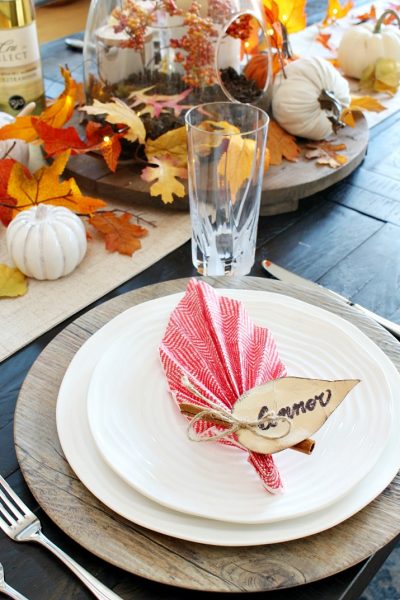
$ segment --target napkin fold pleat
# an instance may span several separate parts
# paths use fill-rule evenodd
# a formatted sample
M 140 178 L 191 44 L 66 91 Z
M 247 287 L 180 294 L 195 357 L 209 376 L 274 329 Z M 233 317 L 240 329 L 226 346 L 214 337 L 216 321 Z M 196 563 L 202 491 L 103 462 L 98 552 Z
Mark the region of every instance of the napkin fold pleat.
M 178 404 L 184 402 L 201 406 L 207 406 L 205 402 L 199 398 L 182 383 L 182 375 L 187 375 L 191 384 L 206 398 L 230 410 L 238 398 L 246 391 L 256 386 L 286 375 L 286 369 L 279 357 L 274 338 L 269 330 L 254 324 L 241 302 L 224 296 L 217 295 L 211 286 L 200 280 L 191 279 L 184 296 L 171 314 L 160 348 L 160 356 L 170 391 Z M 249 452 L 245 450 L 249 455 L 248 459 L 269 492 L 279 492 L 282 486 L 280 477 L 272 456 Z M 210 435 L 221 427 L 201 421 L 196 424 L 196 431 Z M 220 442 L 242 448 L 233 435 Z

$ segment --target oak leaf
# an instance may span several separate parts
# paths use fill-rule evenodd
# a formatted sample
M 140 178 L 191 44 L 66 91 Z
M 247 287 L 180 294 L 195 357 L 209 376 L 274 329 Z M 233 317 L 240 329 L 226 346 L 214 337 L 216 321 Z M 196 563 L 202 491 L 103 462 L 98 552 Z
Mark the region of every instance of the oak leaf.
M 348 157 L 337 153 L 346 149 L 346 144 L 333 144 L 326 141 L 316 143 L 310 143 L 305 146 L 310 150 L 305 154 L 305 158 L 310 160 L 315 159 L 318 166 L 328 166 L 331 168 L 337 168 L 347 163 Z
M 89 222 L 96 230 L 104 235 L 105 239 L 105 245 L 107 250 L 130 256 L 137 250 L 141 248 L 141 243 L 139 238 L 146 236 L 148 232 L 145 228 L 130 222 L 131 218 L 130 214 L 125 213 L 121 215 L 117 215 L 110 211 L 102 211 L 90 217 Z
M 187 165 L 187 149 L 186 132 L 185 127 L 179 127 L 179 128 L 171 130 L 163 134 L 154 140 L 149 139 L 146 141 L 144 150 L 147 158 L 150 162 L 154 162 L 153 158 L 162 159 L 165 157 L 171 157 L 175 162 L 176 166 L 182 167 Z
M 142 121 L 135 111 L 130 108 L 126 103 L 115 97 L 112 102 L 103 103 L 95 99 L 92 105 L 83 106 L 80 110 L 84 111 L 88 114 L 93 115 L 105 115 L 105 120 L 112 124 L 123 124 L 127 126 L 124 136 L 128 141 L 135 142 L 144 143 L 146 135 L 146 131 Z
M 138 107 L 144 105 L 140 110 L 139 115 L 148 114 L 152 117 L 158 118 L 162 112 L 173 109 L 175 116 L 179 116 L 182 111 L 190 107 L 190 105 L 179 105 L 190 93 L 193 90 L 190 88 L 176 95 L 148 95 L 146 92 L 150 91 L 155 86 L 151 86 L 141 90 L 137 90 L 131 93 L 127 100 L 135 100 L 131 105 L 130 103 L 131 108 Z
M 91 214 L 106 204 L 101 200 L 82 195 L 74 179 L 59 181 L 59 177 L 63 172 L 70 155 L 69 151 L 56 157 L 51 165 L 42 167 L 32 174 L 30 173 L 19 163 L 14 164 L 9 179 L 7 189 L 7 194 L 16 200 L 13 216 L 20 211 L 41 203 L 63 206 L 81 214 Z
M 149 166 L 143 169 L 141 176 L 143 180 L 149 183 L 155 181 L 150 188 L 150 195 L 155 196 L 160 195 L 163 203 L 172 203 L 175 195 L 181 198 L 185 196 L 185 186 L 176 178 L 187 178 L 187 169 L 176 164 L 172 158 L 166 156 L 161 159 L 157 158 L 151 160 L 157 166 Z
M 288 133 L 275 121 L 271 120 L 269 124 L 267 144 L 270 154 L 270 165 L 280 165 L 284 159 L 294 162 L 298 160 L 301 152 L 300 148 L 296 142 L 296 138 Z
M 4 264 L 0 264 L 0 297 L 15 297 L 24 295 L 27 291 L 27 286 L 26 277 L 16 268 L 11 268 Z
M 72 116 L 80 91 L 81 84 L 76 83 L 68 69 L 60 68 L 65 82 L 65 86 L 64 90 L 56 100 L 41 113 L 40 117 L 27 116 L 17 117 L 13 123 L 0 128 L 0 140 L 9 139 L 21 139 L 27 142 L 34 142 L 38 137 L 37 131 L 33 124 L 36 121 L 44 122 L 53 127 L 60 128 L 68 122 Z

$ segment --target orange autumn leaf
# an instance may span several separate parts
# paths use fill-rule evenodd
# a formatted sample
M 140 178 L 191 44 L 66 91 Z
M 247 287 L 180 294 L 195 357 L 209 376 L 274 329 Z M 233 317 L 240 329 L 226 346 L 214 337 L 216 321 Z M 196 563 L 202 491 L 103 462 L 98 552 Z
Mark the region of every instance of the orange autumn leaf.
M 64 78 L 65 84 L 65 88 L 61 95 L 49 106 L 45 109 L 39 117 L 28 116 L 16 117 L 14 122 L 0 128 L 0 140 L 11 139 L 21 139 L 27 142 L 32 142 L 38 139 L 38 134 L 33 124 L 34 120 L 44 122 L 53 127 L 59 128 L 69 121 L 73 114 L 74 108 L 80 93 L 80 85 L 75 82 L 68 69 L 61 68 L 61 72 Z
M 316 41 L 329 50 L 332 50 L 332 48 L 329 43 L 330 37 L 331 39 L 331 34 L 326 34 L 320 33 L 315 37 Z
M 105 203 L 101 200 L 82 195 L 77 184 L 73 178 L 62 181 L 58 179 L 63 172 L 70 155 L 69 151 L 57 157 L 50 166 L 45 166 L 32 173 L 28 172 L 19 162 L 14 164 L 8 181 L 7 194 L 17 201 L 13 212 L 13 217 L 20 211 L 41 203 L 63 206 L 81 214 L 91 214 L 100 208 L 104 207 Z
M 326 16 L 322 23 L 322 27 L 330 24 L 338 19 L 345 17 L 354 6 L 353 0 L 349 0 L 342 6 L 340 0 L 328 0 L 328 4 Z
M 136 224 L 130 222 L 131 215 L 126 213 L 119 215 L 109 211 L 102 211 L 89 218 L 89 222 L 96 230 L 104 235 L 105 239 L 105 245 L 107 250 L 130 256 L 137 250 L 141 248 L 140 238 L 144 237 L 148 233 L 146 229 Z
M 376 13 L 376 9 L 374 5 L 372 4 L 369 11 L 360 15 L 357 15 L 358 24 L 359 23 L 364 23 L 370 20 L 375 21 L 377 16 Z
M 172 203 L 175 195 L 181 198 L 185 196 L 185 187 L 177 178 L 187 178 L 187 169 L 176 165 L 175 161 L 169 157 L 165 156 L 161 158 L 152 158 L 152 162 L 157 166 L 149 166 L 143 169 L 141 176 L 143 180 L 150 183 L 154 181 L 150 188 L 150 195 L 155 196 L 160 195 L 163 203 Z
M 264 8 L 270 11 L 270 15 L 274 17 L 274 21 L 279 20 L 286 28 L 288 33 L 293 33 L 301 30 L 306 27 L 306 13 L 305 8 L 306 4 L 306 0 L 263 0 Z
M 351 127 L 355 127 L 355 122 L 354 113 L 366 111 L 373 112 L 381 112 L 387 108 L 376 99 L 370 96 L 362 96 L 360 97 L 352 97 L 351 100 L 350 105 L 344 109 L 341 115 L 340 120 L 347 125 Z
M 12 159 L 4 159 L 0 161 L 0 221 L 6 226 L 10 223 L 13 217 L 13 207 L 16 203 L 15 199 L 10 197 L 7 191 L 8 183 L 13 166 L 17 163 Z
M 337 168 L 347 163 L 348 158 L 344 155 L 338 153 L 347 149 L 346 144 L 333 144 L 326 141 L 321 142 L 307 144 L 306 146 L 309 150 L 305 153 L 305 158 L 309 160 L 315 159 L 318 166 L 328 166 L 331 168 Z
M 270 165 L 280 165 L 284 159 L 294 162 L 298 160 L 301 152 L 300 148 L 297 144 L 294 136 L 287 133 L 279 124 L 272 120 L 271 119 L 268 131 L 267 148 L 269 149 L 270 157 Z

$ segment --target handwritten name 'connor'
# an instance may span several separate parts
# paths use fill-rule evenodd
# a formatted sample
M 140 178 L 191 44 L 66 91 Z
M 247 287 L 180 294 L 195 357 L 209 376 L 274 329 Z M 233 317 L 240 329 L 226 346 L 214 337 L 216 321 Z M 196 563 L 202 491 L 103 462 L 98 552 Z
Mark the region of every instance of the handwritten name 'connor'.
M 303 413 L 314 411 L 318 403 L 323 408 L 328 405 L 332 397 L 332 391 L 329 389 L 305 401 L 294 402 L 292 406 L 282 407 L 277 414 L 279 416 L 284 416 L 290 419 L 293 419 Z M 272 427 L 276 427 L 279 422 L 270 422 L 258 425 L 260 429 L 265 431 Z M 262 406 L 258 415 L 258 419 L 261 419 L 265 414 L 269 412 L 269 408 L 266 406 Z

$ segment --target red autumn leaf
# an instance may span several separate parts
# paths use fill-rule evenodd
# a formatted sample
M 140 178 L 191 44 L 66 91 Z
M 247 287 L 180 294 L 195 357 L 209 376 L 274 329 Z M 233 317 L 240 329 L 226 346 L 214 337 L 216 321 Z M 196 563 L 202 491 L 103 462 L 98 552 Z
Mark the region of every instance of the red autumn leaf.
M 80 139 L 78 133 L 74 127 L 69 127 L 62 129 L 53 127 L 44 122 L 39 119 L 32 119 L 32 123 L 39 136 L 43 142 L 43 148 L 50 157 L 70 149 L 72 154 L 76 154 L 82 152 L 86 152 L 88 148 L 86 143 Z
M 87 130 L 88 143 L 83 141 L 74 127 L 70 127 L 62 129 L 52 127 L 39 119 L 33 119 L 32 122 L 36 130 L 44 145 L 44 149 L 49 156 L 56 156 L 63 152 L 70 150 L 72 154 L 80 154 L 92 151 L 100 151 L 111 171 L 116 171 L 118 158 L 121 151 L 121 147 L 119 139 L 123 134 L 115 134 L 110 126 L 103 127 L 102 125 L 88 123 Z
M 130 222 L 131 215 L 126 213 L 118 216 L 114 213 L 109 211 L 102 211 L 89 218 L 89 223 L 99 232 L 105 236 L 105 245 L 107 250 L 130 256 L 137 250 L 141 248 L 140 238 L 144 237 L 148 233 L 146 229 L 136 224 Z
M 8 194 L 7 189 L 8 183 L 12 169 L 16 161 L 12 159 L 4 159 L 0 161 L 0 221 L 6 226 L 10 223 L 13 217 L 13 209 L 10 207 L 16 205 L 17 201 Z

